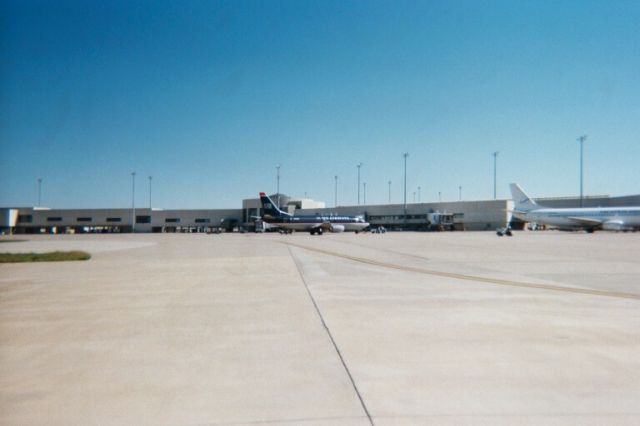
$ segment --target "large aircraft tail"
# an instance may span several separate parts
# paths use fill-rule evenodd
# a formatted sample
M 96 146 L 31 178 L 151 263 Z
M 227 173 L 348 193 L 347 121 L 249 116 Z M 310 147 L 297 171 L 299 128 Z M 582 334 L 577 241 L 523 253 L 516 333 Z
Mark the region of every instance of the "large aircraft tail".
M 291 216 L 290 214 L 282 211 L 278 207 L 264 192 L 260 192 L 260 196 L 262 204 L 263 212 L 263 216 L 269 216 L 274 218 Z
M 516 183 L 511 183 L 510 186 L 512 196 L 515 206 L 515 210 L 521 212 L 526 212 L 540 208 L 540 206 L 524 192 L 524 190 Z

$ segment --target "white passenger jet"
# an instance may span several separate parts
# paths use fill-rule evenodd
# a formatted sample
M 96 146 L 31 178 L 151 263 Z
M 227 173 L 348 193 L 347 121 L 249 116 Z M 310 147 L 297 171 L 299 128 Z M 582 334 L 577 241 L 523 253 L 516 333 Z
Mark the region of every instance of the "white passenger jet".
M 613 231 L 625 231 L 636 230 L 640 228 L 640 207 L 566 208 L 550 208 L 539 205 L 527 195 L 517 183 L 510 184 L 511 192 L 515 207 L 513 212 L 515 216 L 524 221 L 550 225 L 562 229 L 572 230 L 581 229 L 591 232 L 599 229 Z

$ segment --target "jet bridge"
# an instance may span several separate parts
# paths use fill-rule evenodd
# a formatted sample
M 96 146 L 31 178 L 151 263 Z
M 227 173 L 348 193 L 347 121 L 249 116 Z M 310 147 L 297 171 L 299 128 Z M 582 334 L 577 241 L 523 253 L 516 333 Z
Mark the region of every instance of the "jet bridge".
M 429 230 L 442 231 L 450 231 L 454 230 L 454 214 L 437 212 L 427 213 L 427 218 L 429 225 Z

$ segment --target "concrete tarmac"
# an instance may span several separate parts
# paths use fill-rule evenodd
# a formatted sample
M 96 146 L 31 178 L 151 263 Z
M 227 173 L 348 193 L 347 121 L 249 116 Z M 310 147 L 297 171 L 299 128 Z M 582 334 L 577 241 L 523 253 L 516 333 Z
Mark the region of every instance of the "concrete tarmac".
M 41 251 L 83 249 L 93 254 L 88 262 L 0 264 L 0 425 L 132 425 L 421 425 L 425 424 L 634 425 L 640 421 L 640 234 L 519 232 L 511 239 L 486 232 L 450 233 L 327 234 L 323 236 L 264 234 L 182 234 L 15 236 L 23 242 L 0 243 L 0 252 Z

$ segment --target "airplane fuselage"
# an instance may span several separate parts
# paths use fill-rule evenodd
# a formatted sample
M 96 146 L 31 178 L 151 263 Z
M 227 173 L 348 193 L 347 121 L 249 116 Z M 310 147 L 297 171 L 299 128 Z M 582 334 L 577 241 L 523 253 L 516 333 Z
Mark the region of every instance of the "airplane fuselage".
M 270 225 L 297 231 L 308 231 L 312 229 L 316 229 L 322 227 L 329 227 L 336 225 L 344 227 L 344 231 L 351 232 L 358 232 L 366 228 L 369 224 L 359 217 L 345 216 L 302 215 L 298 216 L 280 217 L 264 217 L 263 220 Z
M 516 217 L 529 222 L 535 222 L 563 228 L 591 228 L 616 229 L 635 228 L 640 227 L 640 207 L 616 207 L 612 208 L 542 208 L 525 212 L 514 211 Z

